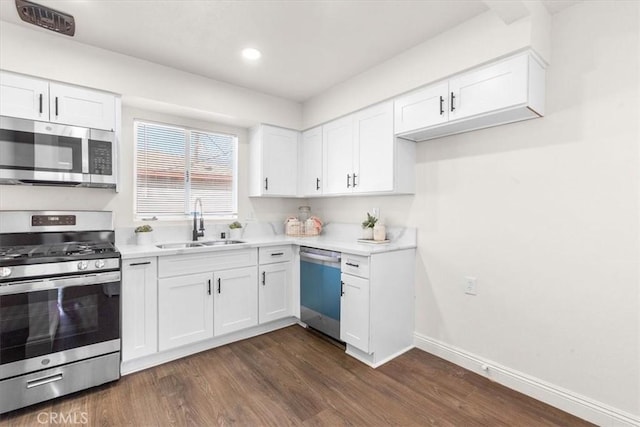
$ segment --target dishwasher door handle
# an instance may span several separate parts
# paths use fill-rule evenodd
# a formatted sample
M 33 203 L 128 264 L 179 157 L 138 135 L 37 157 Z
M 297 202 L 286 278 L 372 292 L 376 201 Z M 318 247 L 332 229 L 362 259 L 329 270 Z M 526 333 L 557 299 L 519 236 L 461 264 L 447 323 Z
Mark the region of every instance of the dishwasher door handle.
M 341 259 L 341 257 L 328 256 L 312 253 L 304 252 L 300 252 L 300 257 L 302 258 L 306 258 L 314 260 L 325 261 L 335 263 L 340 263 Z

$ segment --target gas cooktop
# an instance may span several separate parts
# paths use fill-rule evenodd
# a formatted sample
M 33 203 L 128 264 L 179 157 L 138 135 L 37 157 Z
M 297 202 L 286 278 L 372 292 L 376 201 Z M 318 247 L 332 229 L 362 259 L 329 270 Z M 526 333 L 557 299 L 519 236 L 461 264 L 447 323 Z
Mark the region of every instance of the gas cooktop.
M 110 242 L 66 242 L 62 243 L 0 247 L 0 263 L 7 262 L 21 263 L 23 261 L 30 263 L 37 261 L 42 262 L 49 262 L 71 260 L 83 258 L 92 258 L 96 256 L 104 258 L 112 255 L 117 257 L 117 251 L 114 245 Z

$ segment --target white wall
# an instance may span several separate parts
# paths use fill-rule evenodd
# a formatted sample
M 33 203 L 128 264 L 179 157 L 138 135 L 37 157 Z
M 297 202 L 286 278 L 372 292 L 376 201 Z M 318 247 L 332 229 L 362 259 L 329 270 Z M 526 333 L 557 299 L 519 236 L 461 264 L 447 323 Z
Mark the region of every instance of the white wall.
M 551 59 L 547 74 L 547 116 L 542 118 L 417 144 L 417 191 L 415 196 L 309 200 L 314 212 L 327 221 L 360 222 L 368 209 L 379 207 L 388 224 L 418 227 L 419 241 L 416 278 L 416 332 L 626 413 L 640 416 L 640 402 L 639 201 L 640 79 L 639 74 L 640 4 L 636 2 L 583 2 L 552 17 Z M 429 68 L 431 58 L 414 56 L 385 64 L 340 86 L 340 92 L 327 93 L 305 105 L 305 123 L 311 123 L 347 108 L 360 108 L 374 98 L 383 97 L 398 89 L 400 76 L 412 77 L 411 70 Z M 478 296 L 463 294 L 464 276 L 478 277 Z M 497 51 L 491 43 L 477 47 L 484 53 Z M 452 64 L 459 65 L 462 59 L 451 57 Z M 477 34 L 477 39 L 487 41 L 484 34 Z
M 147 107 L 151 105 L 159 105 L 165 112 L 210 118 L 212 121 L 246 127 L 262 122 L 298 129 L 301 124 L 301 106 L 295 102 L 260 93 L 128 56 L 78 43 L 66 36 L 53 34 L 45 30 L 27 28 L 2 21 L 0 28 L 0 68 L 13 71 L 109 91 L 123 95 L 123 103 L 130 105 Z

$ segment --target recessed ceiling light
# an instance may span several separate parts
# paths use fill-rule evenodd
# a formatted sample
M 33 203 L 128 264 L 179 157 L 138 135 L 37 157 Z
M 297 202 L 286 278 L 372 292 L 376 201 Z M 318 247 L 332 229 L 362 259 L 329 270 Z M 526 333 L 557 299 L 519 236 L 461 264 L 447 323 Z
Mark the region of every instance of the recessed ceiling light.
M 260 58 L 262 54 L 261 53 L 260 51 L 254 48 L 246 48 L 242 50 L 242 55 L 245 59 L 254 61 Z

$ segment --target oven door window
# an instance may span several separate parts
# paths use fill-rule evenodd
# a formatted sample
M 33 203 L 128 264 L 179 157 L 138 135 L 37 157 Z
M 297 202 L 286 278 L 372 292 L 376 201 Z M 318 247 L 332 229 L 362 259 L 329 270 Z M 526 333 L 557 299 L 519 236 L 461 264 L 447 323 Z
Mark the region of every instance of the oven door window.
M 8 169 L 49 172 L 74 173 L 82 173 L 82 138 L 76 137 L 44 134 L 6 129 L 0 129 L 0 168 Z
M 60 289 L 45 290 L 0 296 L 0 364 L 4 364 L 119 338 L 120 298 L 120 282 L 68 287 Z

